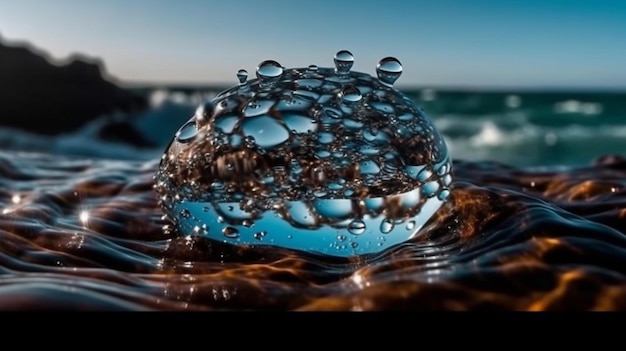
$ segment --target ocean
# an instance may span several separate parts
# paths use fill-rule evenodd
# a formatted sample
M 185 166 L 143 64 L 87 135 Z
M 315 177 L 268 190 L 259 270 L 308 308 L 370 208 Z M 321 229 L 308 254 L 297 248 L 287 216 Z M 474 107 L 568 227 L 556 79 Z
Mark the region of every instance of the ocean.
M 185 238 L 177 235 L 159 207 L 153 185 L 161 157 L 179 127 L 192 116 L 198 105 L 218 94 L 219 87 L 132 87 L 150 98 L 150 110 L 134 115 L 104 116 L 76 131 L 58 136 L 43 136 L 9 128 L 0 128 L 0 273 L 0 310 L 165 310 L 169 311 L 238 310 L 362 311 L 377 310 L 624 310 L 626 304 L 626 92 L 574 91 L 501 91 L 421 89 L 403 91 L 423 109 L 444 137 L 453 163 L 450 199 L 424 227 L 420 236 L 368 258 L 340 258 L 271 247 L 234 247 L 201 237 Z M 98 131 L 109 122 L 127 120 L 155 147 L 142 147 L 98 138 Z
M 452 158 L 467 161 L 477 161 L 486 160 L 500 162 L 519 167 L 552 167 L 588 165 L 597 157 L 626 151 L 626 92 L 614 91 L 508 91 L 454 90 L 448 89 L 440 91 L 430 88 L 401 90 L 423 109 L 444 137 Z M 202 101 L 209 100 L 222 90 L 218 87 L 168 86 L 143 86 L 130 88 L 138 94 L 150 97 L 151 108 L 138 116 L 133 116 L 132 122 L 141 133 L 158 146 L 151 150 L 138 150 L 123 144 L 108 143 L 106 147 L 94 141 L 94 134 L 112 119 L 127 119 L 126 116 L 106 116 L 73 133 L 53 138 L 29 134 L 7 128 L 0 136 L 0 145 L 7 149 L 30 151 L 42 151 L 65 155 L 79 155 L 120 159 L 147 159 L 159 157 L 177 129 L 191 116 Z

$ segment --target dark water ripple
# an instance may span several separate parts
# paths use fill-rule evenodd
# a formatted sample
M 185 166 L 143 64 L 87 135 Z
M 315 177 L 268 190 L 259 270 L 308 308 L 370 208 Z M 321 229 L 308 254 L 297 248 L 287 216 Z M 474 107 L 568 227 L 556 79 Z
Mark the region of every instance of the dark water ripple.
M 453 192 L 451 200 L 425 228 L 423 236 L 370 258 L 355 259 L 329 258 L 278 249 L 235 248 L 200 238 L 184 239 L 167 230 L 151 186 L 158 162 L 80 159 L 42 154 L 5 152 L 0 155 L 0 310 L 62 309 L 67 310 L 383 310 L 400 309 L 445 310 L 626 310 L 626 160 L 617 156 L 602 157 L 588 166 L 569 169 L 520 169 L 493 162 L 455 162 Z

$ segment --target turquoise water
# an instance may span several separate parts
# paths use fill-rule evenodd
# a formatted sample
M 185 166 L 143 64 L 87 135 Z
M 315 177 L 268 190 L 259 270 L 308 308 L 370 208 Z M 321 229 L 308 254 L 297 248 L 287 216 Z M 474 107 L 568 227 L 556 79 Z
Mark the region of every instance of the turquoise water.
M 618 92 L 437 92 L 430 89 L 408 93 L 411 97 L 418 101 L 432 117 L 440 131 L 445 135 L 452 154 L 456 159 L 481 160 L 487 159 L 522 166 L 587 165 L 592 159 L 604 154 L 623 153 L 626 149 L 626 93 Z
M 400 89 L 425 110 L 445 139 L 452 158 L 471 161 L 496 161 L 521 167 L 536 166 L 565 166 L 588 165 L 596 158 L 602 155 L 626 152 L 626 92 L 606 91 L 519 91 L 441 90 L 429 88 L 411 89 Z M 151 95 L 155 101 L 154 109 L 138 119 L 137 123 L 148 136 L 164 147 L 171 139 L 170 131 L 177 128 L 190 117 L 200 101 L 214 95 L 222 89 L 214 87 L 148 87 L 135 89 L 139 93 Z M 159 128 L 155 128 L 154 121 L 158 121 Z
M 519 167 L 546 166 L 554 167 L 588 165 L 599 156 L 626 153 L 626 92 L 542 91 L 529 92 L 509 91 L 494 92 L 473 90 L 459 91 L 428 89 L 400 89 L 420 106 L 445 138 L 452 160 L 495 161 Z M 132 117 L 132 122 L 138 130 L 157 146 L 151 148 L 138 150 L 129 145 L 112 143 L 101 143 L 95 135 L 100 127 L 109 123 L 108 115 L 77 131 L 52 138 L 34 135 L 6 128 L 0 129 L 0 147 L 9 150 L 42 151 L 55 154 L 145 160 L 160 157 L 175 131 L 191 117 L 200 103 L 211 98 L 221 91 L 221 87 L 163 86 L 133 87 L 137 93 L 149 96 L 152 102 L 150 110 Z M 116 116 L 121 119 L 130 119 L 130 116 Z

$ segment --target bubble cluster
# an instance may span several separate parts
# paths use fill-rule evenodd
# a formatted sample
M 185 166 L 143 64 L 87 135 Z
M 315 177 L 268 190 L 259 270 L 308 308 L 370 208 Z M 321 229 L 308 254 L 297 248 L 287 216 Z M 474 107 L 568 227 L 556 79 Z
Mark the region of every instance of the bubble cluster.
M 449 197 L 451 181 L 451 163 L 444 140 L 422 110 L 392 85 L 402 74 L 402 65 L 397 58 L 385 57 L 376 65 L 376 77 L 352 70 L 354 56 L 346 49 L 335 54 L 333 67 L 308 66 L 304 68 L 286 69 L 274 60 L 263 61 L 256 68 L 256 79 L 248 79 L 248 72 L 242 68 L 236 74 L 239 83 L 200 106 L 193 117 L 180 128 L 163 155 L 155 180 L 155 189 L 159 196 L 159 203 L 182 235 L 203 235 L 215 240 L 236 245 L 270 245 L 328 255 L 346 257 L 376 253 L 415 237 L 423 226 Z

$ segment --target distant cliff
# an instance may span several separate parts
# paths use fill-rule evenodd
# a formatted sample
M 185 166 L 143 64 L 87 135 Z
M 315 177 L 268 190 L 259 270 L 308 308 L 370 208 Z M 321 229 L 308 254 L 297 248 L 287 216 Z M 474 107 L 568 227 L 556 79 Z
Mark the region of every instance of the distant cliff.
M 46 135 L 53 135 L 78 129 L 87 122 L 100 116 L 120 112 L 135 112 L 147 108 L 147 100 L 121 88 L 103 76 L 103 64 L 96 60 L 75 58 L 65 65 L 57 65 L 50 63 L 44 54 L 38 54 L 28 45 L 11 45 L 3 44 L 0 37 L 0 127 L 8 126 Z

